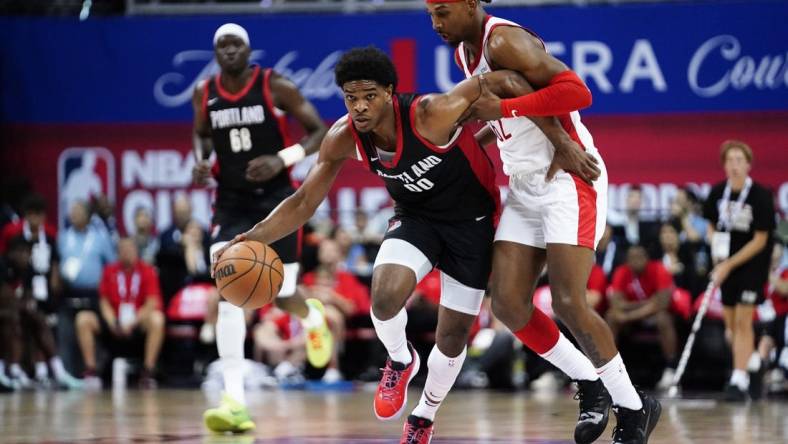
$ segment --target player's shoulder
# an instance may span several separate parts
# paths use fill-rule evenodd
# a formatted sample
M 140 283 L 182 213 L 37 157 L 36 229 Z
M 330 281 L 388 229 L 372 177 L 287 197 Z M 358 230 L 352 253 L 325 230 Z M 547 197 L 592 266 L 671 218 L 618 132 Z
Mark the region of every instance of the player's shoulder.
M 356 142 L 351 120 L 348 114 L 347 113 L 332 124 L 323 140 L 321 151 L 325 152 L 333 157 L 354 157 Z
M 532 49 L 543 50 L 543 43 L 536 35 L 518 24 L 513 22 L 503 20 L 494 24 L 487 38 L 487 47 L 491 50 L 510 49 L 514 48 L 521 49 Z

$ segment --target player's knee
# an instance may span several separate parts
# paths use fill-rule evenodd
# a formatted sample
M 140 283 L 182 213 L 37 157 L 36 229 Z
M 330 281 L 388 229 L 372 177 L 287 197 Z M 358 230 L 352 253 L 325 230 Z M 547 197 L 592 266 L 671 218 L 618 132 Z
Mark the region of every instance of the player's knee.
M 408 297 L 403 295 L 404 290 L 398 286 L 383 281 L 386 281 L 382 279 L 373 283 L 371 294 L 372 306 L 372 310 L 374 314 L 378 319 L 385 320 L 390 319 L 395 316 L 402 309 L 403 301 Z
M 568 324 L 572 325 L 581 314 L 581 311 L 588 309 L 587 305 L 584 299 L 578 303 L 569 296 L 565 294 L 565 295 L 553 293 L 552 296 L 552 307 L 555 314 L 563 321 Z
M 494 315 L 506 325 L 509 326 L 522 324 L 523 319 L 529 319 L 534 309 L 533 303 L 531 297 L 525 296 L 519 298 L 505 297 L 499 297 L 493 296 L 491 300 L 491 308 Z

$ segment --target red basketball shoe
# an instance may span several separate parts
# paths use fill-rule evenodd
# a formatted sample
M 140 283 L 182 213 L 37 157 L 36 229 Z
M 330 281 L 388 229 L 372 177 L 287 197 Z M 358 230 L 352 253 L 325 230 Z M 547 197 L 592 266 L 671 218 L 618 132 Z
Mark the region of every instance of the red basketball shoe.
M 412 415 L 409 415 L 405 423 L 402 436 L 400 440 L 400 444 L 430 444 L 433 433 L 434 422 L 429 420 Z
M 420 358 L 410 343 L 407 344 L 412 356 L 412 362 L 407 366 L 400 363 L 394 362 L 389 358 L 386 362 L 386 366 L 382 369 L 383 373 L 376 392 L 374 402 L 374 411 L 377 418 L 381 420 L 389 420 L 396 419 L 402 414 L 407 402 L 407 389 L 410 382 L 418 372 L 420 367 Z

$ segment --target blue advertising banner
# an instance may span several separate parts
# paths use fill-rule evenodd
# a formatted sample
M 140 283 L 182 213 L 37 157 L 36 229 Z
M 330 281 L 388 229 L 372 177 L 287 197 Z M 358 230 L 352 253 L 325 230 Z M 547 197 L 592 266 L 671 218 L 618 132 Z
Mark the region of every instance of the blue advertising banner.
M 419 11 L 368 15 L 280 15 L 225 17 L 123 17 L 86 20 L 50 18 L 0 18 L 0 82 L 5 87 L 0 99 L 0 120 L 7 123 L 87 123 L 188 121 L 191 117 L 190 97 L 196 82 L 215 72 L 211 41 L 214 30 L 224 22 L 235 21 L 249 30 L 254 62 L 273 67 L 292 79 L 317 106 L 326 119 L 335 119 L 345 112 L 331 72 L 343 49 L 373 44 L 393 54 L 404 85 L 425 92 L 445 90 L 462 77 L 453 62 L 452 52 L 432 30 L 427 14 Z M 788 2 L 754 1 L 688 4 L 641 4 L 576 7 L 504 8 L 488 10 L 532 29 L 543 37 L 550 51 L 577 71 L 594 93 L 595 101 L 588 113 L 606 114 L 772 110 L 788 110 Z

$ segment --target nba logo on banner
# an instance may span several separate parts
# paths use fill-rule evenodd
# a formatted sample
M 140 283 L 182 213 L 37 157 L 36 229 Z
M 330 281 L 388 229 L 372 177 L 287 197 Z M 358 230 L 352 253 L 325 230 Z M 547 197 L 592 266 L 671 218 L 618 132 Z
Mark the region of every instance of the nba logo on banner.
M 115 202 L 115 168 L 113 155 L 105 148 L 68 148 L 61 153 L 58 162 L 58 218 L 59 228 L 67 226 L 70 208 L 75 201 L 81 201 L 90 202 L 93 197 L 99 195 L 106 195 L 110 201 Z

